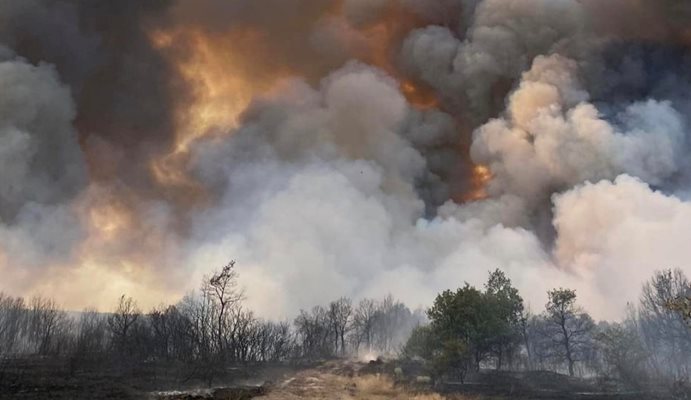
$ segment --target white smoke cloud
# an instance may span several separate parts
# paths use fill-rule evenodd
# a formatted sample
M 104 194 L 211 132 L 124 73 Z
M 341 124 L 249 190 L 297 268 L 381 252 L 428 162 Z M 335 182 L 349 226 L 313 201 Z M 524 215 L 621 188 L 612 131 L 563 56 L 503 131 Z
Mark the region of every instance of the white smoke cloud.
M 429 304 L 437 292 L 468 282 L 480 286 L 491 269 L 502 268 L 509 274 L 534 310 L 542 309 L 548 289 L 557 286 L 577 288 L 583 304 L 597 317 L 617 318 L 623 315 L 625 303 L 636 298 L 640 285 L 666 258 L 655 259 L 656 250 L 651 250 L 634 266 L 636 274 L 630 274 L 618 261 L 626 258 L 628 245 L 605 247 L 624 235 L 620 218 L 598 219 L 599 213 L 609 214 L 606 207 L 615 207 L 628 190 L 641 198 L 635 213 L 645 219 L 649 199 L 686 206 L 681 201 L 653 192 L 639 180 L 624 177 L 594 185 L 578 186 L 589 180 L 613 179 L 624 172 L 652 182 L 662 182 L 679 168 L 678 149 L 684 140 L 684 123 L 669 103 L 649 100 L 629 105 L 610 122 L 600 115 L 580 82 L 578 64 L 562 56 L 539 57 L 509 100 L 506 116 L 488 123 L 476 132 L 472 155 L 492 166 L 497 198 L 461 205 L 447 201 L 432 220 L 425 218 L 425 203 L 415 185 L 429 165 L 418 150 L 448 137 L 443 114 L 428 116 L 434 123 L 420 123 L 420 113 L 408 107 L 392 80 L 380 72 L 354 63 L 330 75 L 317 90 L 296 81 L 280 94 L 257 102 L 246 115 L 242 127 L 227 139 L 216 139 L 197 148 L 195 170 L 203 180 L 219 190 L 223 200 L 216 209 L 198 217 L 189 263 L 199 276 L 230 258 L 238 258 L 250 305 L 261 314 L 279 318 L 340 296 L 379 296 L 390 292 L 414 306 Z M 565 192 L 554 197 L 555 251 L 528 228 L 535 225 L 531 210 L 546 203 L 556 190 Z M 608 282 L 621 273 L 631 277 L 609 292 Z M 655 242 L 654 236 L 646 236 L 637 246 L 648 240 Z
M 453 282 L 460 286 L 465 279 L 479 285 L 489 270 L 502 266 L 517 276 L 523 286 L 525 277 L 540 276 L 549 258 L 534 235 L 524 230 L 491 225 L 477 219 L 441 218 L 430 221 L 424 219 L 424 203 L 414 191 L 414 182 L 424 168 L 424 160 L 397 131 L 412 128 L 405 125 L 406 115 L 412 113 L 391 80 L 379 72 L 360 66 L 348 66 L 325 80 L 319 92 L 298 83 L 277 99 L 256 105 L 241 129 L 223 143 L 213 142 L 198 149 L 197 170 L 201 178 L 223 189 L 223 202 L 212 212 L 207 211 L 197 219 L 197 238 L 192 246 L 190 265 L 200 276 L 229 258 L 236 257 L 241 265 L 241 279 L 246 284 L 249 304 L 263 315 L 281 317 L 343 295 L 359 297 L 384 295 L 390 292 L 414 305 L 429 304 L 435 294 Z M 419 135 L 416 140 L 438 136 L 433 129 Z M 548 281 L 540 279 L 546 291 Z
M 601 317 L 617 318 L 622 316 L 627 302 L 635 302 L 639 295 L 641 282 L 646 281 L 655 271 L 670 268 L 679 268 L 688 272 L 691 252 L 685 242 L 691 233 L 691 203 L 654 191 L 645 182 L 623 174 L 615 180 L 583 185 L 561 195 L 554 196 L 555 212 L 554 223 L 558 233 L 554 252 L 557 262 L 577 276 L 583 301 L 591 312 Z
M 410 202 L 397 195 L 387 193 L 382 168 L 371 162 L 342 160 L 328 163 L 320 162 L 292 169 L 290 165 L 280 165 L 260 178 L 273 179 L 279 174 L 287 180 L 282 187 L 268 190 L 252 208 L 247 223 L 236 230 L 233 225 L 239 219 L 211 216 L 212 227 L 205 226 L 199 230 L 217 232 L 222 225 L 224 233 L 213 242 L 205 238 L 206 247 L 196 248 L 191 260 L 196 270 L 207 271 L 229 257 L 237 257 L 241 266 L 241 281 L 246 285 L 249 304 L 261 314 L 279 318 L 344 295 L 357 297 L 385 295 L 390 292 L 414 306 L 429 304 L 437 292 L 453 285 L 461 285 L 466 281 L 481 285 L 488 271 L 501 266 L 514 276 L 521 288 L 537 285 L 547 290 L 549 257 L 542 249 L 539 240 L 529 231 L 498 226 L 486 227 L 483 221 L 441 218 L 430 221 L 423 219 L 422 201 Z M 242 201 L 235 208 L 230 200 L 222 211 L 249 212 Z M 535 292 L 535 302 L 541 302 L 545 291 Z
M 194 160 L 195 174 L 220 193 L 221 204 L 198 218 L 189 263 L 200 274 L 234 257 L 239 260 L 250 304 L 262 314 L 281 317 L 340 296 L 378 296 L 391 292 L 414 306 L 429 304 L 438 291 L 468 283 L 481 285 L 490 269 L 504 268 L 535 311 L 542 309 L 548 289 L 559 286 L 577 288 L 581 302 L 597 318 L 621 318 L 626 304 L 636 299 L 642 282 L 659 268 L 682 267 L 685 255 L 678 241 L 687 204 L 676 198 L 652 191 L 648 185 L 667 186 L 685 169 L 686 123 L 676 101 L 642 97 L 620 104 L 593 97 L 593 75 L 604 42 L 593 37 L 588 23 L 593 6 L 576 1 L 484 1 L 466 8 L 474 14 L 467 26 L 449 27 L 432 26 L 412 32 L 402 46 L 401 60 L 411 74 L 435 88 L 452 110 L 468 101 L 481 123 L 473 135 L 471 155 L 475 162 L 488 165 L 494 175 L 487 200 L 462 205 L 449 201 L 430 213 L 430 199 L 449 199 L 444 177 L 458 160 L 438 150 L 457 140 L 453 118 L 440 111 L 418 111 L 407 105 L 393 80 L 373 69 L 354 63 L 324 79 L 317 90 L 296 81 L 274 98 L 259 100 L 246 114 L 242 125 L 229 139 L 199 145 Z M 499 117 L 487 121 L 504 81 L 515 81 Z M 648 221 L 657 216 L 652 234 L 644 233 Z M 367 4 L 382 12 L 386 2 Z M 361 2 L 351 2 L 354 11 L 362 11 Z M 676 210 L 660 216 L 665 207 Z M 645 84 L 634 76 L 637 87 Z
M 497 176 L 490 188 L 496 193 L 511 193 L 537 203 L 546 199 L 555 190 L 563 190 L 588 180 L 612 179 L 622 173 L 637 176 L 652 184 L 659 185 L 680 169 L 685 139 L 685 125 L 681 116 L 670 103 L 650 100 L 633 103 L 613 118 L 614 122 L 607 121 L 593 104 L 587 103 L 588 95 L 579 82 L 577 65 L 574 61 L 556 56 L 536 58 L 533 68 L 525 74 L 517 90 L 510 96 L 506 116 L 489 122 L 476 131 L 471 155 L 478 162 L 489 165 Z

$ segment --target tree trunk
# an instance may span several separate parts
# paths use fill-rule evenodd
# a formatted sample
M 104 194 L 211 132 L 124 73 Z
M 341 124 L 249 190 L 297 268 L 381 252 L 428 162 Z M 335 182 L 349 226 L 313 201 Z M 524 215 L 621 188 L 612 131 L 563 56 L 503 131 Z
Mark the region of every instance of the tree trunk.
M 568 332 L 566 328 L 566 318 L 562 315 L 561 319 L 561 323 L 562 333 L 564 337 L 565 354 L 568 364 L 569 374 L 572 378 L 574 375 L 574 361 L 572 357 L 569 336 Z
M 340 338 L 341 340 L 341 353 L 344 357 L 345 355 L 345 345 L 344 330 L 341 330 Z

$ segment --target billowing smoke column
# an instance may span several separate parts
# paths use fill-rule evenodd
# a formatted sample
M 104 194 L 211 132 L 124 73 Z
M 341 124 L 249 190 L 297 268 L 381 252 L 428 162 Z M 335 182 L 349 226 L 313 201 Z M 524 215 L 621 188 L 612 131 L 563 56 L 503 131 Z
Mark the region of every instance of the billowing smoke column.
M 195 287 L 200 277 L 231 259 L 237 259 L 250 306 L 264 316 L 283 317 L 342 295 L 357 297 L 393 294 L 414 306 L 428 304 L 438 291 L 468 282 L 479 284 L 493 268 L 503 267 L 535 309 L 542 306 L 547 288 L 572 286 L 596 317 L 617 318 L 638 294 L 641 282 L 659 268 L 678 267 L 689 271 L 691 224 L 691 166 L 687 158 L 691 102 L 691 7 L 677 1 L 517 0 L 122 0 L 29 0 L 0 3 L 0 289 L 15 294 L 41 293 L 55 297 L 69 308 L 108 307 L 120 293 L 130 293 L 146 306 L 173 300 Z

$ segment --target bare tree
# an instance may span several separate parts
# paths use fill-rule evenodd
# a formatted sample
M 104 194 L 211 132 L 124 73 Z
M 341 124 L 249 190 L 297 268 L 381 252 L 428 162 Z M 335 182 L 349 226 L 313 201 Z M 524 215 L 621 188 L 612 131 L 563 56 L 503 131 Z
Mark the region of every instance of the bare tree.
M 76 351 L 78 356 L 85 358 L 91 358 L 104 352 L 108 343 L 107 328 L 107 322 L 103 315 L 94 309 L 86 309 L 81 313 L 77 327 Z
M 574 366 L 590 343 L 592 338 L 591 334 L 595 326 L 593 319 L 576 306 L 576 295 L 575 291 L 567 289 L 555 289 L 548 292 L 549 301 L 546 305 L 546 313 L 545 318 L 548 330 L 547 332 L 554 343 L 562 350 L 561 354 L 567 363 L 570 376 L 574 376 Z
M 236 361 L 245 362 L 250 361 L 252 355 L 256 332 L 258 328 L 258 322 L 251 311 L 246 311 L 238 308 L 233 314 L 231 325 L 232 329 L 229 331 L 228 340 L 231 346 L 233 357 Z
M 372 350 L 372 346 L 375 323 L 375 319 L 377 314 L 377 306 L 375 301 L 371 299 L 363 299 L 358 304 L 354 312 L 353 321 L 353 326 L 355 334 L 355 343 L 356 353 L 359 349 L 359 346 L 364 343 L 367 347 L 368 352 Z
M 52 300 L 38 296 L 31 299 L 31 307 L 29 311 L 29 339 L 35 348 L 36 354 L 45 355 L 55 348 L 51 347 L 56 344 L 56 339 L 58 335 L 58 331 L 64 331 L 64 325 L 69 323 L 66 314 L 57 307 L 56 303 Z
M 350 299 L 343 297 L 329 304 L 329 319 L 334 332 L 335 346 L 337 352 L 339 347 L 338 341 L 340 340 L 340 347 L 341 355 L 345 355 L 346 351 L 345 340 L 346 333 L 350 327 L 352 312 L 352 303 Z
M 152 310 L 148 315 L 149 325 L 151 329 L 151 334 L 155 355 L 161 358 L 167 359 L 171 358 L 174 346 L 174 336 L 176 324 L 178 321 L 179 316 L 176 306 L 171 306 L 165 307 L 161 306 Z
M 16 352 L 18 352 L 18 346 L 25 327 L 26 315 L 24 302 L 23 298 L 6 296 L 0 292 L 0 356 Z
M 237 275 L 235 268 L 235 261 L 232 261 L 203 282 L 202 292 L 211 302 L 215 316 L 215 321 L 214 332 L 219 355 L 224 359 L 228 350 L 227 342 L 224 332 L 230 329 L 229 324 L 230 320 L 229 317 L 233 308 L 239 305 L 244 296 L 243 291 L 238 288 Z
M 376 350 L 380 352 L 389 353 L 398 351 L 405 343 L 413 329 L 421 323 L 424 319 L 423 314 L 415 314 L 401 302 L 389 295 L 381 301 L 377 303 L 377 310 L 374 319 L 373 337 Z
M 293 350 L 293 335 L 289 324 L 284 322 L 279 323 L 267 322 L 265 324 L 265 330 L 269 331 L 271 335 L 270 341 L 267 347 L 267 355 L 264 360 L 271 361 L 277 361 L 287 359 Z
M 335 354 L 333 335 L 333 330 L 330 325 L 328 313 L 322 306 L 315 306 L 310 313 L 302 310 L 299 315 L 295 320 L 294 324 L 296 328 L 297 337 L 300 343 L 300 352 L 302 356 L 311 359 L 322 357 L 329 357 Z
M 651 361 L 656 372 L 659 376 L 684 377 L 688 378 L 691 367 L 691 331 L 685 321 L 682 314 L 669 308 L 669 304 L 691 293 L 691 283 L 681 270 L 665 270 L 656 273 L 649 282 L 644 284 L 640 303 L 638 324 L 645 343 L 651 355 Z
M 636 387 L 640 384 L 645 381 L 645 365 L 649 355 L 645 349 L 636 329 L 632 324 L 613 324 L 606 326 L 597 334 L 596 338 L 603 361 L 605 373 L 615 376 L 630 385 Z
M 520 317 L 519 322 L 519 330 L 522 343 L 526 353 L 525 368 L 529 370 L 533 369 L 533 354 L 532 337 L 534 332 L 531 328 L 531 320 L 533 317 L 531 311 L 524 309 Z
M 136 301 L 130 297 L 123 295 L 119 298 L 118 304 L 114 312 L 107 318 L 107 323 L 112 339 L 112 343 L 115 347 L 116 351 L 122 352 L 121 355 L 132 355 L 134 347 L 131 341 L 133 330 L 141 315 L 141 313 L 137 306 Z

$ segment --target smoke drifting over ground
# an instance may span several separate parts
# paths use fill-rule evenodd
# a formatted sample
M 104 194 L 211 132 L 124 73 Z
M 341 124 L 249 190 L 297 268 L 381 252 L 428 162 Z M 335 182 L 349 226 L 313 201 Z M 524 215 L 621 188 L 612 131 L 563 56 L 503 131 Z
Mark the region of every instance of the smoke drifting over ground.
M 691 235 L 691 166 L 688 161 L 691 75 L 691 11 L 678 1 L 514 0 L 349 0 L 111 1 L 49 0 L 0 3 L 0 291 L 18 294 L 40 291 L 71 307 L 108 306 L 124 291 L 148 305 L 178 298 L 208 272 L 236 258 L 251 306 L 264 316 L 281 317 L 343 295 L 379 297 L 389 292 L 414 306 L 429 303 L 439 290 L 484 281 L 488 270 L 503 267 L 535 308 L 542 307 L 548 287 L 576 287 L 583 304 L 598 317 L 619 317 L 653 271 L 674 266 L 689 271 L 690 251 L 683 241 Z

